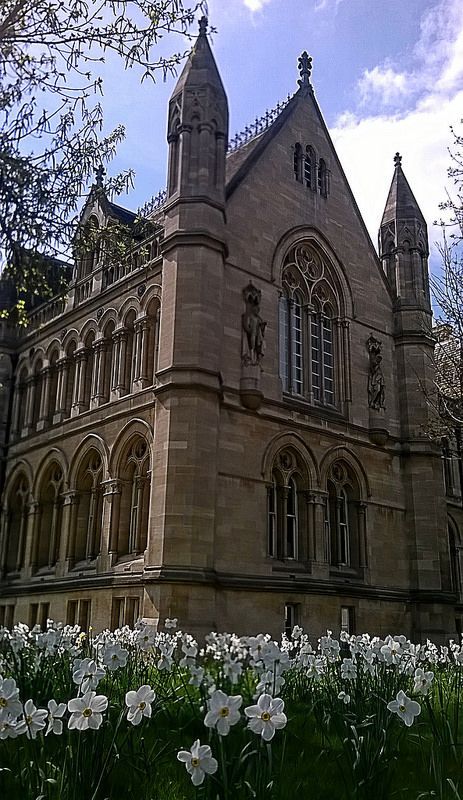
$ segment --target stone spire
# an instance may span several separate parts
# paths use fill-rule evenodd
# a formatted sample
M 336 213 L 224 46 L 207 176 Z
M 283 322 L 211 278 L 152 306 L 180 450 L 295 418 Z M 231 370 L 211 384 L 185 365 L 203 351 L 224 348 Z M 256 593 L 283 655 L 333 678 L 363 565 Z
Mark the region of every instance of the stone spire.
M 168 197 L 179 196 L 210 196 L 215 202 L 224 200 L 225 184 L 225 159 L 228 135 L 228 107 L 227 98 L 207 36 L 207 17 L 202 17 L 199 23 L 199 34 L 175 87 L 169 105 L 168 137 L 169 146 Z
M 384 270 L 400 305 L 430 310 L 429 279 L 427 260 L 429 253 L 427 229 L 425 220 L 403 171 L 401 154 L 396 153 L 394 157 L 394 172 L 381 223 L 379 234 L 379 248 Z
M 402 169 L 402 156 L 397 152 L 394 157 L 394 173 L 385 208 L 382 220 L 381 225 L 387 224 L 395 220 L 407 221 L 412 220 L 418 220 L 426 227 L 424 218 Z

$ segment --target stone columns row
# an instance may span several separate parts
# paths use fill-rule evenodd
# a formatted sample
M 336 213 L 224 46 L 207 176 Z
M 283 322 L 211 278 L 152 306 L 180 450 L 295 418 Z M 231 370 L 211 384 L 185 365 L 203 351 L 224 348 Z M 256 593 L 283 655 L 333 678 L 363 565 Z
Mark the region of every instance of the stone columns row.
M 92 344 L 92 348 L 79 347 L 72 356 L 63 356 L 52 366 L 47 366 L 37 375 L 31 376 L 16 386 L 12 420 L 12 433 L 17 436 L 24 436 L 35 430 L 43 430 L 49 422 L 55 424 L 70 416 L 75 416 L 86 410 L 150 385 L 153 381 L 158 319 L 150 321 L 148 317 L 135 321 L 133 329 L 119 328 L 113 334 L 111 339 L 99 338 Z

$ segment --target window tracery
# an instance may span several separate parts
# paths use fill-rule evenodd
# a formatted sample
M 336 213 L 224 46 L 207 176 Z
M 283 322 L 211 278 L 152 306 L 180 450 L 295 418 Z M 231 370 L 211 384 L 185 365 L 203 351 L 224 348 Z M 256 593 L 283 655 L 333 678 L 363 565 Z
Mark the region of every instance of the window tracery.
M 63 486 L 63 475 L 61 467 L 57 462 L 53 462 L 47 469 L 39 488 L 38 499 L 38 510 L 32 561 L 32 571 L 46 568 L 53 569 L 58 559 L 61 529 L 63 502 L 61 493 Z
M 117 549 L 117 556 L 134 556 L 143 552 L 146 547 L 148 526 L 150 484 L 149 469 L 150 465 L 149 448 L 145 439 L 138 437 L 131 444 L 124 461 L 120 479 L 121 486 L 120 509 L 118 524 Z
M 339 332 L 341 313 L 339 294 L 330 265 L 308 243 L 299 243 L 291 249 L 284 263 L 282 280 L 283 290 L 279 304 L 280 374 L 284 392 L 306 398 L 312 403 L 333 407 L 339 407 L 339 372 L 340 356 L 343 346 Z
M 300 539 L 300 532 L 304 525 L 306 517 L 302 486 L 303 482 L 302 473 L 295 455 L 289 450 L 284 450 L 277 455 L 272 473 L 272 483 L 267 489 L 267 556 L 282 560 L 296 560 L 301 557 L 303 548 Z
M 359 518 L 359 514 L 361 509 L 359 487 L 355 476 L 350 467 L 343 461 L 336 461 L 329 471 L 327 483 L 327 499 L 325 523 L 327 529 L 331 566 L 341 569 L 346 568 L 358 569 L 364 565 L 363 544 L 361 540 L 363 533 Z

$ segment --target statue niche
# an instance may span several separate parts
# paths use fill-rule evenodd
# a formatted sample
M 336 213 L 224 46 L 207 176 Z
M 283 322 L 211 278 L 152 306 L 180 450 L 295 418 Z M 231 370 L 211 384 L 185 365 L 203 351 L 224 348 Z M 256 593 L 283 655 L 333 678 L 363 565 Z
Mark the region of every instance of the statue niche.
M 252 410 L 256 410 L 260 407 L 262 400 L 262 393 L 260 389 L 260 374 L 262 370 L 261 364 L 265 351 L 265 331 L 267 323 L 262 319 L 260 312 L 261 292 L 250 282 L 243 291 L 243 299 L 245 303 L 245 310 L 241 318 L 241 366 L 240 395 L 242 404 Z

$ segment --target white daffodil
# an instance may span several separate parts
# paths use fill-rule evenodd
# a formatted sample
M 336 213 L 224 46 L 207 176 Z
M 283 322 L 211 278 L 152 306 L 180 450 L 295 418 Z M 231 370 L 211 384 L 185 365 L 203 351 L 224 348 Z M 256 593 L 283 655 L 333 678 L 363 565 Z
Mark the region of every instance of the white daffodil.
M 224 657 L 223 666 L 224 674 L 231 682 L 234 686 L 237 683 L 242 672 L 242 665 L 240 661 L 236 660 L 232 660 L 229 655 Z
M 24 714 L 23 719 L 17 724 L 17 733 L 19 734 L 26 733 L 27 737 L 31 739 L 35 739 L 39 731 L 45 728 L 48 715 L 48 711 L 44 709 L 37 709 L 32 700 L 28 699 L 24 705 Z
M 110 671 L 114 671 L 121 667 L 125 667 L 128 659 L 128 651 L 121 647 L 118 643 L 113 643 L 115 644 L 108 645 L 105 650 L 103 656 L 103 663 Z
M 12 715 L 8 712 L 2 717 L 0 717 L 0 740 L 11 738 L 15 738 L 22 732 L 18 730 L 18 723 L 16 718 L 12 717 Z
M 143 716 L 147 717 L 151 717 L 152 711 L 151 703 L 155 700 L 155 693 L 149 685 L 143 685 L 136 691 L 130 691 L 126 693 L 125 700 L 128 709 L 127 718 L 130 723 L 135 726 L 141 722 Z
M 62 718 L 64 715 L 66 708 L 65 703 L 56 704 L 56 700 L 52 699 L 48 702 L 48 727 L 45 735 L 53 733 L 57 735 L 61 735 L 63 730 L 63 725 Z
M 108 705 L 108 699 L 103 695 L 98 695 L 93 691 L 88 691 L 81 697 L 71 699 L 68 703 L 68 709 L 71 713 L 68 725 L 69 729 L 77 729 L 81 731 L 91 728 L 96 730 L 101 726 L 103 719 L 102 712 L 106 710 Z
M 396 695 L 396 699 L 388 703 L 387 708 L 392 712 L 397 714 L 403 721 L 407 727 L 410 727 L 413 723 L 415 716 L 418 716 L 421 712 L 421 707 L 419 703 L 408 698 L 401 689 Z
M 287 718 L 283 712 L 284 708 L 284 701 L 279 698 L 273 698 L 268 694 L 264 694 L 259 697 L 256 705 L 246 707 L 244 711 L 249 720 L 248 726 L 255 734 L 260 734 L 263 740 L 268 742 L 274 737 L 275 730 L 283 728 L 286 724 Z
M 426 672 L 421 668 L 416 668 L 414 675 L 414 691 L 426 695 L 432 683 L 435 674 L 431 671 Z
M 190 674 L 191 676 L 189 681 L 189 685 L 199 687 L 203 680 L 205 672 L 203 668 L 192 665 L 189 668 Z
M 19 689 L 17 688 L 15 680 L 11 678 L 4 679 L 0 675 L 0 721 L 7 718 L 8 714 L 14 719 L 22 713 L 22 705 L 19 699 Z
M 83 695 L 90 690 L 96 689 L 99 682 L 105 675 L 105 671 L 97 665 L 95 661 L 88 658 L 81 659 L 83 660 L 78 659 L 74 661 L 72 678 L 74 683 L 80 686 L 80 689 Z
M 176 618 L 166 618 L 165 621 L 165 628 L 168 629 L 174 629 L 177 627 L 178 619 Z
M 240 714 L 238 710 L 242 703 L 242 695 L 228 696 L 221 690 L 215 690 L 211 695 L 208 704 L 209 709 L 204 720 L 206 727 L 214 728 L 215 727 L 220 736 L 224 736 L 228 735 L 231 726 L 235 725 L 240 719 Z
M 338 695 L 338 699 L 343 701 L 346 705 L 350 703 L 351 702 L 351 698 L 349 694 L 345 693 L 344 691 L 340 691 Z
M 192 746 L 190 751 L 182 750 L 177 753 L 177 759 L 185 764 L 186 770 L 190 774 L 193 785 L 198 786 L 202 784 L 206 774 L 214 774 L 218 768 L 218 763 L 216 759 L 212 757 L 212 752 L 210 746 L 206 745 L 201 745 L 198 738 Z
M 357 676 L 357 667 L 353 660 L 349 658 L 344 658 L 341 667 L 341 675 L 343 679 L 348 679 L 355 680 Z

